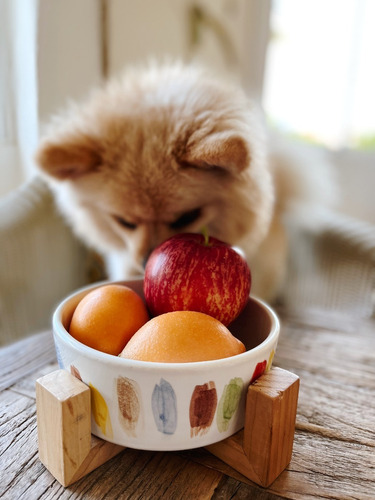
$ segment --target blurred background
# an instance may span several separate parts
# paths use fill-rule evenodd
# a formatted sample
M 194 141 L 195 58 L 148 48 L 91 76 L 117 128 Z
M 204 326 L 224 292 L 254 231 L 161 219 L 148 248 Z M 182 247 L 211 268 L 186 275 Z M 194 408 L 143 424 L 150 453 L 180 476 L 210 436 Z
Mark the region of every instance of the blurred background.
M 270 126 L 294 140 L 303 141 L 327 152 L 337 172 L 337 181 L 342 193 L 338 211 L 344 215 L 366 224 L 366 231 L 371 232 L 375 223 L 375 204 L 373 192 L 375 181 L 375 69 L 373 52 L 375 48 L 375 2 L 370 0 L 213 0 L 18 0 L 0 0 L 0 202 L 3 207 L 0 217 L 0 227 L 9 231 L 11 212 L 5 201 L 34 177 L 33 154 L 44 122 L 70 100 L 83 98 L 90 88 L 121 72 L 124 66 L 166 56 L 199 62 L 211 68 L 224 77 L 233 79 L 242 85 L 248 95 L 261 102 Z M 9 275 L 0 277 L 0 320 L 5 317 L 13 303 L 20 300 L 21 284 L 25 282 L 26 266 L 14 286 L 14 269 L 11 277 L 3 260 L 0 269 L 6 267 Z M 49 235 L 46 240 L 46 245 L 58 245 L 57 240 Z M 45 324 L 38 320 L 33 329 Z M 71 288 L 70 281 L 60 291 Z M 13 247 L 4 250 L 10 256 Z
M 237 80 L 250 95 L 260 100 L 271 125 L 294 137 L 325 148 L 334 153 L 334 161 L 340 168 L 339 182 L 344 189 L 343 211 L 374 222 L 375 214 L 371 189 L 374 181 L 375 121 L 375 67 L 373 63 L 373 51 L 375 47 L 375 2 L 367 0 L 190 0 L 55 0 L 0 0 L 0 196 L 12 190 L 32 174 L 32 153 L 38 140 L 40 125 L 70 99 L 81 99 L 90 88 L 109 76 L 118 74 L 126 65 L 145 61 L 149 58 L 169 56 L 186 60 L 197 60 L 223 75 Z

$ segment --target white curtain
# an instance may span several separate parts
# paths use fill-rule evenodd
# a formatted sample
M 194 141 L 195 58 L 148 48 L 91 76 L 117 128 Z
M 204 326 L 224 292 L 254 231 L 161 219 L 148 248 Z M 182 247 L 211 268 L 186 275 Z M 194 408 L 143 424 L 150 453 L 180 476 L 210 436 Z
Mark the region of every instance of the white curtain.
M 0 196 L 5 194 L 33 175 L 33 155 L 38 139 L 38 98 L 37 75 L 37 32 L 38 0 L 0 0 Z

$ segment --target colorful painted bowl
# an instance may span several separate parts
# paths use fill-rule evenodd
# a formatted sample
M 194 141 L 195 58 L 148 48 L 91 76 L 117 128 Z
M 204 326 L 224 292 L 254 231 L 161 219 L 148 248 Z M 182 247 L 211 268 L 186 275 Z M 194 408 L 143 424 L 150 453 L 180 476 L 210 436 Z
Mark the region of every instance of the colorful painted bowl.
M 80 290 L 65 299 L 54 313 L 53 326 L 56 351 L 60 367 L 71 372 L 91 388 L 92 434 L 111 442 L 133 448 L 148 450 L 176 450 L 196 448 L 223 440 L 241 429 L 244 423 L 245 399 L 248 386 L 266 370 L 270 369 L 277 344 L 280 328 L 278 318 L 269 306 L 256 298 L 250 298 L 245 310 L 228 328 L 246 345 L 247 351 L 236 356 L 204 362 L 180 363 L 158 363 L 129 360 L 97 351 L 82 344 L 69 335 L 68 330 L 72 314 L 79 301 L 92 289 L 105 283 L 101 283 Z M 142 295 L 142 280 L 122 282 Z

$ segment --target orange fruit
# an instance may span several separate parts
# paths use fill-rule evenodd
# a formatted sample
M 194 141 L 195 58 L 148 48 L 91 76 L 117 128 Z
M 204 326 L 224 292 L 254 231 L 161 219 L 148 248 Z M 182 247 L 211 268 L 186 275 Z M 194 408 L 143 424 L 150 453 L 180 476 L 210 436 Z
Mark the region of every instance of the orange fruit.
M 242 342 L 235 338 L 227 328 L 218 320 L 204 313 L 191 311 L 174 311 L 154 317 L 138 330 L 121 352 L 120 357 L 137 360 L 168 363 L 173 362 L 189 362 L 213 360 L 228 357 L 241 353 L 246 350 Z
M 135 332 L 150 319 L 144 303 L 140 296 L 130 288 L 123 285 L 112 284 L 99 287 L 88 293 L 78 304 L 73 314 L 69 329 L 69 333 L 77 340 L 90 347 L 109 354 L 118 355 Z

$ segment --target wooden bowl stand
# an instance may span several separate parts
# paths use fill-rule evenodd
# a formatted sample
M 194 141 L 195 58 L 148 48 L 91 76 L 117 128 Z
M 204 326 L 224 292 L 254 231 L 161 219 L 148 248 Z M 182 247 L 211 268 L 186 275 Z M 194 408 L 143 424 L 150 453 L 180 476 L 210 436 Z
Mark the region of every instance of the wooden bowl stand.
M 269 486 L 289 464 L 292 454 L 299 387 L 299 378 L 291 372 L 277 368 L 273 368 L 248 387 L 244 428 L 232 436 L 205 448 L 252 481 L 263 487 Z M 64 487 L 70 485 L 113 457 L 125 449 L 125 447 L 108 442 L 91 435 L 91 421 L 90 388 L 65 370 L 57 370 L 37 380 L 36 387 L 37 420 L 39 455 L 40 461 Z

